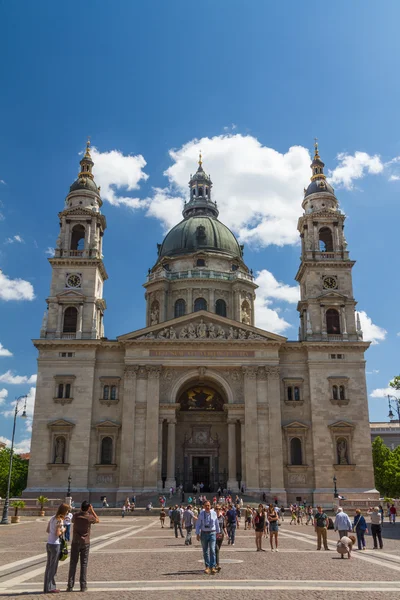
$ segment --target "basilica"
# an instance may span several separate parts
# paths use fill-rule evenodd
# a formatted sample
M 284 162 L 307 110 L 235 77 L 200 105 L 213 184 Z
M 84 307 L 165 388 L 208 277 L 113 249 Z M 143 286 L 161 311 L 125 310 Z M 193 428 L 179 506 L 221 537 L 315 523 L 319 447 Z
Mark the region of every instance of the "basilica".
M 88 142 L 77 180 L 72 184 L 59 217 L 60 229 L 54 257 L 48 259 L 52 270 L 50 289 L 39 338 L 33 341 L 38 351 L 38 376 L 27 493 L 63 498 L 70 475 L 72 495 L 76 501 L 87 498 L 96 503 L 105 495 L 111 506 L 134 494 L 154 493 L 181 483 L 188 492 L 199 481 L 211 492 L 220 485 L 235 492 L 241 488 L 258 497 L 261 492 L 284 503 L 306 498 L 310 502 L 332 505 L 334 482 L 345 497 L 357 496 L 374 487 L 364 359 L 369 343 L 364 341 L 353 293 L 351 260 L 344 232 L 345 215 L 340 211 L 333 187 L 327 182 L 317 144 L 311 166 L 311 180 L 299 205 L 298 229 L 301 242 L 301 259 L 295 278 L 300 288 L 298 341 L 255 327 L 256 282 L 244 259 L 244 248 L 220 219 L 211 181 L 200 158 L 196 172 L 191 178 L 181 220 L 158 246 L 154 264 L 144 281 L 146 309 L 144 328 L 107 339 L 103 321 L 106 305 L 103 295 L 107 274 L 103 259 L 106 224 L 100 192 L 94 180 L 92 159 Z

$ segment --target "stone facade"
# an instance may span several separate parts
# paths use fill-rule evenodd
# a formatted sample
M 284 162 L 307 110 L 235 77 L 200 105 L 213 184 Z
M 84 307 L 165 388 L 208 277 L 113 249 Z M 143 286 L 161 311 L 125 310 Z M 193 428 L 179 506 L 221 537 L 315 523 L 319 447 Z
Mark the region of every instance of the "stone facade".
M 40 354 L 27 495 L 40 492 L 51 497 L 65 493 L 67 478 L 71 473 L 73 496 L 98 501 L 103 494 L 114 504 L 135 493 L 154 492 L 182 483 L 188 492 L 200 480 L 211 491 L 221 484 L 235 491 L 242 486 L 256 495 L 263 491 L 282 502 L 305 498 L 313 502 L 332 503 L 334 475 L 342 495 L 359 494 L 374 487 L 366 389 L 364 352 L 368 348 L 355 315 L 350 262 L 343 234 L 343 217 L 331 188 L 316 188 L 324 179 L 317 150 L 313 161 L 312 193 L 306 193 L 299 228 L 303 243 L 302 261 L 297 277 L 301 288 L 299 342 L 254 327 L 255 282 L 243 260 L 242 249 L 217 220 L 218 211 L 211 199 L 211 182 L 200 165 L 190 184 L 192 198 L 184 208 L 184 227 L 189 219 L 196 219 L 196 234 L 180 248 L 178 235 L 168 241 L 168 256 L 160 246 L 158 258 L 146 281 L 146 328 L 109 340 L 103 337 L 102 316 L 106 306 L 102 296 L 106 276 L 99 244 L 106 224 L 100 212 L 101 201 L 93 180 L 86 182 L 92 167 L 88 146 L 79 179 L 73 186 L 61 217 L 62 234 L 57 256 L 51 262 L 53 273 L 48 317 L 43 320 L 40 339 L 33 341 Z M 73 215 L 81 241 L 80 248 L 67 225 Z M 201 218 L 212 219 L 213 238 L 209 240 L 210 224 L 201 225 Z M 68 279 L 76 271 L 80 277 Z

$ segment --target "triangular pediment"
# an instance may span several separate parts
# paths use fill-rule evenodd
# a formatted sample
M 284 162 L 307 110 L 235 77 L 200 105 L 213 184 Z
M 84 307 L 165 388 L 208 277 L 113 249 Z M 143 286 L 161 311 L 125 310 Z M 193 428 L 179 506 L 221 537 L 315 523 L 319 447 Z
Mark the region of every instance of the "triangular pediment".
M 319 298 L 332 299 L 337 299 L 344 300 L 348 298 L 349 297 L 339 292 L 331 290 L 328 291 L 320 295 Z
M 331 429 L 343 429 L 345 428 L 350 429 L 354 429 L 355 426 L 351 423 L 347 421 L 341 420 L 339 421 L 337 421 L 327 426 Z
M 86 298 L 84 294 L 83 293 L 73 289 L 69 289 L 65 291 L 60 293 L 56 296 L 58 300 L 63 301 L 69 300 L 70 301 L 77 301 L 82 302 Z
M 123 341 L 150 339 L 177 341 L 185 340 L 188 341 L 212 341 L 217 342 L 221 341 L 246 340 L 258 340 L 285 343 L 287 338 L 273 333 L 268 332 L 253 326 L 242 323 L 205 311 L 199 311 L 126 334 L 118 337 L 118 341 Z
M 104 420 L 95 425 L 95 428 L 99 430 L 104 429 L 109 429 L 111 428 L 118 429 L 122 426 L 121 425 L 113 421 L 109 420 Z
M 75 423 L 62 419 L 59 419 L 48 423 L 48 427 L 52 429 L 55 428 L 59 428 L 70 429 L 74 427 L 75 427 Z
M 293 421 L 286 425 L 283 425 L 283 429 L 290 430 L 295 429 L 299 430 L 300 429 L 305 430 L 309 429 L 309 427 L 303 423 L 302 423 L 298 421 Z

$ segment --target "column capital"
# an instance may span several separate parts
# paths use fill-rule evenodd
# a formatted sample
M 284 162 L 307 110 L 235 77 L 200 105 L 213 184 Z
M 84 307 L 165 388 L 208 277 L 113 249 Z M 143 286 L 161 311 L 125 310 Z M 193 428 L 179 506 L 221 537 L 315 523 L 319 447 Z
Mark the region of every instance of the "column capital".
M 160 374 L 162 369 L 162 365 L 146 365 L 146 369 L 148 374 L 149 379 L 159 379 Z
M 137 373 L 139 367 L 135 365 L 126 365 L 124 371 L 124 375 L 126 379 L 133 379 L 136 377 Z
M 243 365 L 242 370 L 245 376 L 246 377 L 250 379 L 256 379 L 258 367 L 256 366 L 244 366 Z
M 146 366 L 142 365 L 137 366 L 137 370 L 136 375 L 137 379 L 147 379 L 148 374 Z
M 279 379 L 280 375 L 280 367 L 278 366 L 266 366 L 265 369 L 269 379 Z

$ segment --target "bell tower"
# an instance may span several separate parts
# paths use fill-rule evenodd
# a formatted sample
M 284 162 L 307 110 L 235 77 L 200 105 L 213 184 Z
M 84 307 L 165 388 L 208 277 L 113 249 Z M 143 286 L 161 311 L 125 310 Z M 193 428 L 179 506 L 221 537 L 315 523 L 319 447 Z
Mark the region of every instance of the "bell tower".
M 297 223 L 301 239 L 301 263 L 295 279 L 300 285 L 301 299 L 298 305 L 300 316 L 299 341 L 332 341 L 363 340 L 359 317 L 355 312 L 356 302 L 353 295 L 352 271 L 355 261 L 350 259 L 344 232 L 345 215 L 341 212 L 334 190 L 326 180 L 324 172 L 324 164 L 319 155 L 317 140 L 314 147 L 314 156 L 311 166 L 312 171 L 311 182 L 305 191 L 302 206 L 304 212 Z
M 97 339 L 104 336 L 103 316 L 106 305 L 103 299 L 103 287 L 107 274 L 103 263 L 102 242 L 106 221 L 100 211 L 102 204 L 100 190 L 95 183 L 92 171 L 94 165 L 90 152 L 90 141 L 88 140 L 85 153 L 80 163 L 80 171 L 76 180 L 70 187 L 70 191 L 65 200 L 64 210 L 58 214 L 60 225 L 60 232 L 56 242 L 55 256 L 49 259 L 52 269 L 52 277 L 49 297 L 47 298 L 48 310 L 45 312 L 40 333 L 40 338 L 59 339 Z

